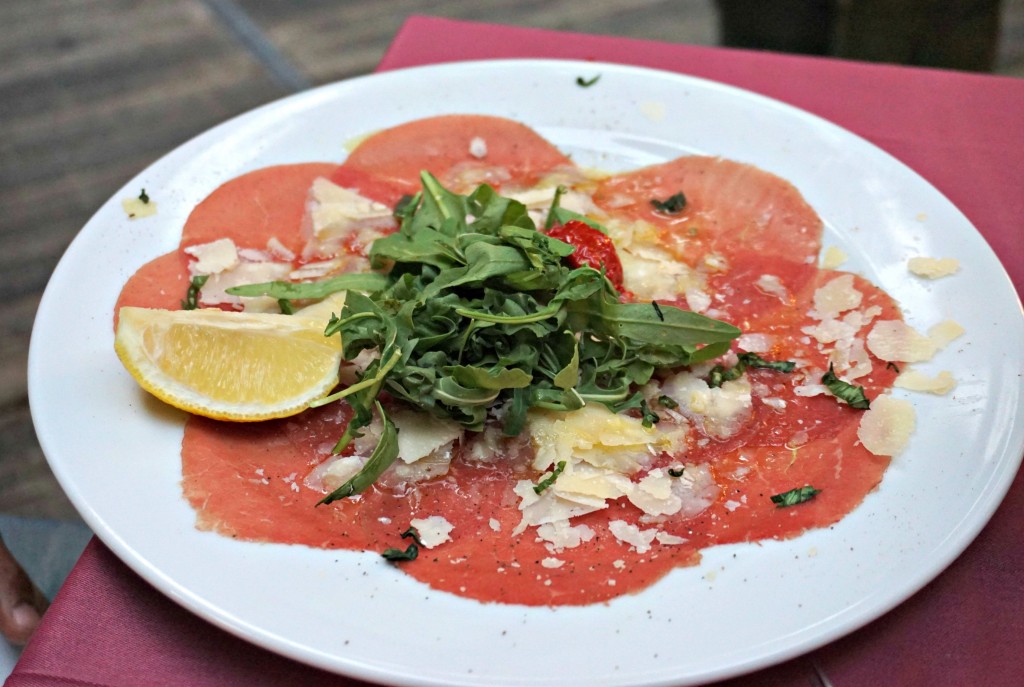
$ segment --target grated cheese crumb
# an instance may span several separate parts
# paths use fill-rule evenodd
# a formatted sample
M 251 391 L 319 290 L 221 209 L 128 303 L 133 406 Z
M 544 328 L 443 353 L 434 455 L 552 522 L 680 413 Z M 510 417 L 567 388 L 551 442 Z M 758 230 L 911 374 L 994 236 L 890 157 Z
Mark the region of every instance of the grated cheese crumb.
M 848 258 L 847 254 L 836 246 L 829 246 L 824 253 L 821 266 L 824 269 L 834 270 L 843 264 Z
M 481 159 L 487 156 L 488 150 L 486 142 L 482 137 L 477 136 L 471 139 L 469 147 L 469 154 L 476 158 Z
M 789 294 L 778 276 L 769 274 L 762 274 L 755 283 L 755 286 L 764 293 L 774 296 L 785 304 L 789 298 Z
M 552 569 L 556 569 L 562 567 L 565 563 L 563 560 L 552 557 L 547 557 L 541 560 L 541 565 L 545 568 Z

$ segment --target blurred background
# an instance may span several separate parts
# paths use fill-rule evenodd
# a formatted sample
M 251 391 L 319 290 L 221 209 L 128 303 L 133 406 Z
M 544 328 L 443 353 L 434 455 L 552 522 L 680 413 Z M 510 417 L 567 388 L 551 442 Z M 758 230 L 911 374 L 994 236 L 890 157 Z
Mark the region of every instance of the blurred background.
M 0 514 L 19 517 L 21 537 L 2 532 L 8 541 L 36 536 L 23 518 L 74 521 L 79 518 L 47 468 L 31 426 L 26 389 L 26 361 L 32 322 L 42 291 L 61 254 L 92 213 L 128 179 L 175 146 L 229 117 L 298 90 L 372 71 L 405 18 L 414 13 L 481 21 L 694 44 L 734 46 L 983 71 L 1024 79 L 1024 0 L 897 0 L 813 0 L 590 0 L 586 3 L 554 0 L 151 0 L 2 0 L 0 8 L 0 290 Z

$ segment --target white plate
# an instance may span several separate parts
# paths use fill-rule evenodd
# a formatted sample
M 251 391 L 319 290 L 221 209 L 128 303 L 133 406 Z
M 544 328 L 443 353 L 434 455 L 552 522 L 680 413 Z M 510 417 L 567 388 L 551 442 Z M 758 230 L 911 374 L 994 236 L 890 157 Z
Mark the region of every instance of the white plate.
M 663 72 L 606 64 L 551 61 L 494 61 L 425 67 L 350 80 L 283 99 L 225 123 L 177 149 L 137 176 L 99 210 L 74 241 L 53 275 L 38 312 L 29 359 L 30 398 L 39 439 L 57 477 L 88 524 L 121 559 L 171 599 L 238 636 L 311 665 L 373 681 L 406 685 L 682 685 L 726 677 L 772 664 L 824 644 L 883 614 L 929 581 L 956 557 L 983 527 L 1008 488 L 1024 450 L 1021 413 L 1024 325 L 1016 295 L 997 259 L 966 218 L 926 182 L 884 152 L 834 125 L 786 105 L 726 86 Z M 193 512 L 181 497 L 179 447 L 184 417 L 147 398 L 122 368 L 112 350 L 111 311 L 120 288 L 137 266 L 175 247 L 190 208 L 221 183 L 243 172 L 275 163 L 342 159 L 347 139 L 419 117 L 454 112 L 506 115 L 531 125 L 584 165 L 623 170 L 693 152 L 716 154 L 761 166 L 794 182 L 827 223 L 825 243 L 841 246 L 851 257 L 847 269 L 862 272 L 900 300 L 911 324 L 924 328 L 948 317 L 961 322 L 968 333 L 924 368 L 954 370 L 960 384 L 950 398 L 914 397 L 920 423 L 910 449 L 893 463 L 880 488 L 838 526 L 787 541 L 709 549 L 701 566 L 677 570 L 645 592 L 591 607 L 550 609 L 484 604 L 431 591 L 371 554 L 239 542 L 193 529 Z M 956 256 L 962 261 L 961 275 L 929 283 L 909 276 L 904 264 L 911 255 Z M 144 187 L 159 205 L 158 216 L 129 222 L 119 203 Z M 600 81 L 580 89 L 574 80 L 599 74 Z

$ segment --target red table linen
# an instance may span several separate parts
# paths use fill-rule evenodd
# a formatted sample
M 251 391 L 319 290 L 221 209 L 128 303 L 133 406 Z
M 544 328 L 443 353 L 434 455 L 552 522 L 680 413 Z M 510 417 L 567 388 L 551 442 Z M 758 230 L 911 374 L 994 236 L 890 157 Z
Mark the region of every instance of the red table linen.
M 953 201 L 976 226 L 1004 263 L 1019 294 L 1024 291 L 1024 199 L 1019 178 L 1024 140 L 1024 80 L 701 47 L 414 17 L 405 23 L 379 67 L 386 69 L 457 60 L 534 57 L 598 60 L 658 68 L 716 80 L 767 95 L 818 114 L 879 145 L 922 175 Z M 1024 522 L 1024 477 L 1019 473 L 1005 501 L 977 540 L 940 577 L 895 610 L 845 638 L 789 663 L 722 684 L 751 686 L 862 685 L 1019 685 L 1024 643 L 1024 598 L 1018 574 L 1024 567 L 1024 546 L 1017 523 Z M 362 683 L 310 668 L 252 646 L 190 614 L 151 588 L 95 540 L 84 553 L 7 682 L 6 687 L 153 685 L 203 687 L 207 685 L 309 685 L 354 686 Z M 815 683 L 815 672 L 829 681 Z

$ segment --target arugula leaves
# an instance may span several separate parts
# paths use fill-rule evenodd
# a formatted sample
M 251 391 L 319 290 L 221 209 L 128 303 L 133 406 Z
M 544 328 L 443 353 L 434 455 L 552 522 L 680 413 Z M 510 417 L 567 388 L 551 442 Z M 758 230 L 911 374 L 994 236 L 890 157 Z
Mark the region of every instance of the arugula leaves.
M 499 406 L 505 435 L 514 436 L 523 429 L 529 408 L 574 410 L 596 401 L 615 411 L 639 408 L 648 422 L 657 421 L 638 391 L 658 368 L 674 368 L 711 359 L 725 353 L 740 330 L 728 324 L 670 306 L 619 302 L 619 294 L 601 271 L 588 267 L 571 268 L 563 261 L 575 248 L 537 230 L 524 205 L 482 185 L 467 196 L 448 191 L 428 172 L 421 175 L 422 191 L 397 209 L 399 230 L 372 243 L 369 255 L 374 274 L 343 276 L 305 284 L 272 283 L 234 288 L 232 293 L 287 298 L 323 297 L 339 287 L 350 290 L 340 314 L 332 318 L 324 333 L 341 335 L 344 359 L 351 360 L 367 350 L 376 355 L 355 383 L 318 403 L 345 398 L 355 412 L 335 450 L 340 453 L 378 413 L 384 421 L 385 432 L 366 465 L 356 476 L 323 499 L 322 504 L 358 493 L 371 485 L 397 456 L 397 431 L 376 399 L 382 392 L 423 412 L 455 421 L 470 431 L 482 431 L 491 409 Z
M 541 494 L 550 487 L 554 483 L 564 470 L 566 466 L 566 461 L 562 460 L 557 462 L 557 463 L 549 475 L 532 488 L 536 494 Z

